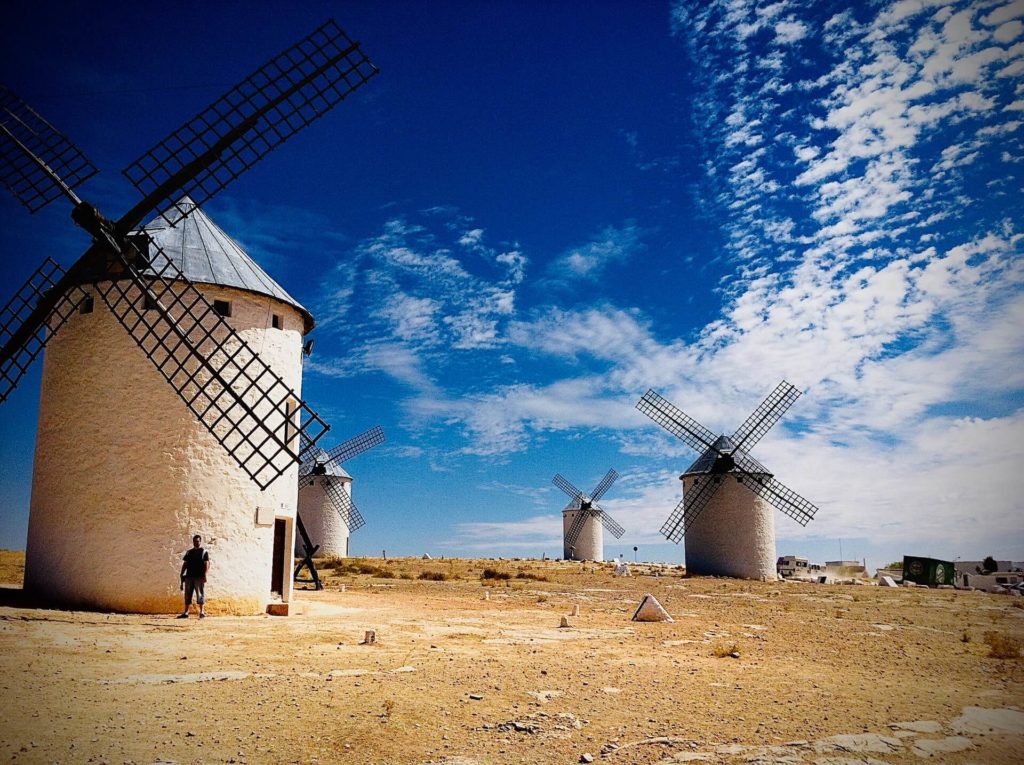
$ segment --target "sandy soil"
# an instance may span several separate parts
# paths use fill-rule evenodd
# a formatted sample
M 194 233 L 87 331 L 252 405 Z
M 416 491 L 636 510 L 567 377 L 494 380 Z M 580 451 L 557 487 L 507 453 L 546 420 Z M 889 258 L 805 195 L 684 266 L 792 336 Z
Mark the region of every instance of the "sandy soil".
M 608 568 L 538 561 L 403 561 L 388 563 L 391 573 L 414 577 L 423 569 L 459 578 L 434 581 L 327 572 L 328 590 L 300 592 L 301 615 L 193 619 L 48 610 L 28 605 L 15 588 L 0 592 L 0 684 L 6 700 L 0 731 L 0 757 L 13 762 L 159 762 L 546 763 L 605 762 L 609 763 L 730 762 L 787 763 L 911 763 L 926 757 L 949 763 L 1018 763 L 1024 760 L 1024 660 L 991 658 L 986 632 L 1011 642 L 1024 640 L 1024 599 L 956 591 L 752 582 L 682 577 L 677 569 L 616 579 Z M 674 623 L 636 623 L 629 620 L 642 595 L 652 592 L 675 618 Z M 483 587 L 479 572 L 486 566 L 509 572 L 514 578 Z M 0 554 L 0 575 L 16 580 L 18 557 Z M 377 631 L 376 645 L 360 644 L 370 629 Z M 578 604 L 580 615 L 558 625 Z M 518 574 L 546 577 L 548 582 L 514 577 Z M 216 599 L 215 579 L 210 585 L 211 609 Z

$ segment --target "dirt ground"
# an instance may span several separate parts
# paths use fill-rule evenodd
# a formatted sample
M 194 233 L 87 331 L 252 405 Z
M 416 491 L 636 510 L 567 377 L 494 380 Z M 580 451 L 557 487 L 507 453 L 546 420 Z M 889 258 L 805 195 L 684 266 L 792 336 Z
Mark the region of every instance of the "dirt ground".
M 0 686 L 5 700 L 0 732 L 0 757 L 12 762 L 205 763 L 571 763 L 592 761 L 610 763 L 916 763 L 927 757 L 943 763 L 1019 763 L 1024 761 L 1024 599 L 970 592 L 684 578 L 679 570 L 636 566 L 630 578 L 612 576 L 611 567 L 540 561 L 384 561 L 366 559 L 326 571 L 327 590 L 298 592 L 301 615 L 191 619 L 42 609 L 26 603 L 17 587 L 0 591 Z M 633 623 L 630 618 L 645 593 L 653 593 L 675 619 L 672 623 Z M 19 582 L 20 553 L 0 553 L 0 578 Z M 511 578 L 480 580 L 485 567 Z M 366 630 L 376 630 L 376 644 L 362 644 Z M 209 584 L 211 611 L 216 603 L 216 582 Z M 424 571 L 445 581 L 418 579 Z

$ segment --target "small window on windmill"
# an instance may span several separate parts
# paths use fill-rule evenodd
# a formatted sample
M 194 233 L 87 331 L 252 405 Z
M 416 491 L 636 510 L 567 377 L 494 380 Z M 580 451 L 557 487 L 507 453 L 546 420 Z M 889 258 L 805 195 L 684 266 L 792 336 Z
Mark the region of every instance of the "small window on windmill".
M 94 298 L 90 295 L 86 295 L 79 305 L 79 314 L 91 314 L 94 310 Z
M 283 323 L 281 315 L 276 314 L 272 314 L 272 328 L 277 329 L 282 329 Z
M 231 317 L 231 302 L 224 300 L 215 300 L 213 302 L 214 311 L 219 315 L 223 317 Z

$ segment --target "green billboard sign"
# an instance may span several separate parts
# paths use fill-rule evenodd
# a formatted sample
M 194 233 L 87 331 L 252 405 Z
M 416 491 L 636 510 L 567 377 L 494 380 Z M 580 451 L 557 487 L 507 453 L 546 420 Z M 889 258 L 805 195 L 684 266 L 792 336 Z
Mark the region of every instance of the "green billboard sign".
M 903 556 L 903 580 L 912 582 L 916 584 L 931 586 L 940 585 L 952 585 L 954 581 L 954 566 L 953 562 L 928 558 L 912 556 Z

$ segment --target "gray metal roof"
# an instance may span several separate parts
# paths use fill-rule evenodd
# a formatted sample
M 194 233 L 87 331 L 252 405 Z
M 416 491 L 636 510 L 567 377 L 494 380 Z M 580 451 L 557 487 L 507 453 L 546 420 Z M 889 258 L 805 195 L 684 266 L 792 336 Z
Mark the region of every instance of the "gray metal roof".
M 330 461 L 330 456 L 327 451 L 320 449 L 313 454 L 306 457 L 308 462 L 315 462 L 324 466 L 324 475 L 328 475 L 345 479 L 352 480 L 351 476 L 339 463 Z
M 306 333 L 312 330 L 315 321 L 309 311 L 291 296 L 258 265 L 239 245 L 218 226 L 188 197 L 183 197 L 174 207 L 153 219 L 143 227 L 167 257 L 193 282 L 232 287 L 270 296 L 293 306 L 303 314 Z
M 735 457 L 742 456 L 751 463 L 747 472 L 757 475 L 761 474 L 771 476 L 772 473 L 748 453 L 742 449 L 738 449 L 728 436 L 720 435 L 713 444 L 714 448 L 709 448 L 699 456 L 697 460 L 684 471 L 683 475 L 705 474 L 710 472 L 719 453 L 716 449 L 726 453 L 734 453 Z M 735 467 L 728 472 L 733 473 L 738 471 Z

